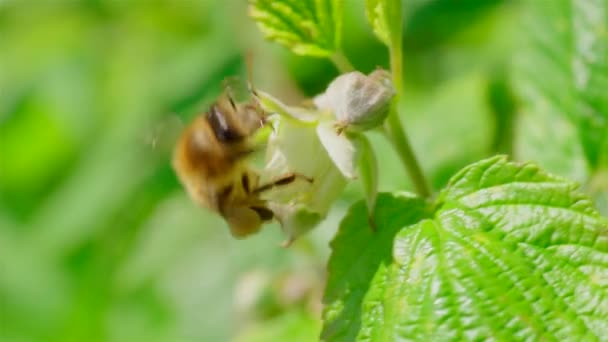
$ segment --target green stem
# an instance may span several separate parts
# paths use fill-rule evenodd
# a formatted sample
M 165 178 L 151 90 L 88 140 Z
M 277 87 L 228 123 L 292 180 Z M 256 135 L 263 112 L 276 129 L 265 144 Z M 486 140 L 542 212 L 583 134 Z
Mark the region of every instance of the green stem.
M 417 192 L 421 197 L 426 198 L 430 197 L 431 193 L 424 175 L 412 148 L 408 138 L 401 125 L 397 110 L 391 110 L 387 122 L 386 129 L 388 137 L 399 156 Z
M 393 81 L 396 91 L 396 95 L 386 122 L 386 128 L 389 139 L 399 156 L 406 169 L 418 195 L 424 198 L 431 197 L 431 192 L 422 170 L 401 123 L 399 112 L 401 97 L 404 92 L 402 75 L 403 71 L 402 60 L 402 54 L 401 33 L 399 31 L 392 40 L 390 51 L 391 70 Z
M 337 51 L 335 54 L 330 57 L 331 60 L 341 73 L 344 73 L 349 72 L 355 70 L 354 68 L 348 59 L 343 53 L 342 51 Z

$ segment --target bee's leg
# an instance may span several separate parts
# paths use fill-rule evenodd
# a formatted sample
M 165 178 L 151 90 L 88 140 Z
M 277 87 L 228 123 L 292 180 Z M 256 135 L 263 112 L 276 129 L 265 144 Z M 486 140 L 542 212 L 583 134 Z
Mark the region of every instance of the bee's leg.
M 226 207 L 226 203 L 228 203 L 234 189 L 233 185 L 228 185 L 219 191 L 217 195 L 215 196 L 214 201 L 214 207 L 218 207 L 216 208 L 221 212 L 219 213 L 224 213 L 225 207 Z
M 253 193 L 258 194 L 269 190 L 279 186 L 287 185 L 293 182 L 298 179 L 301 179 L 311 183 L 313 182 L 313 179 L 308 177 L 301 174 L 293 173 L 289 173 L 267 184 L 260 186 L 253 190 Z
M 257 206 L 250 206 L 249 208 L 255 211 L 258 215 L 262 221 L 269 221 L 273 219 L 274 217 L 274 212 L 264 206 L 259 206 L 255 205 Z
M 255 182 L 255 179 L 250 179 L 250 175 L 246 172 L 241 175 L 241 185 L 243 189 L 246 194 L 250 194 L 252 190 L 251 187 L 256 185 L 251 184 Z
M 234 100 L 235 96 L 233 86 L 239 79 L 238 78 L 233 76 L 234 77 L 229 77 L 225 78 L 222 82 L 222 86 L 224 89 L 226 93 L 228 100 L 230 104 L 234 110 L 238 110 Z
M 233 236 L 240 239 L 259 231 L 262 226 L 262 219 L 258 212 L 246 206 L 229 206 L 222 214 L 230 226 L 230 230 Z
M 282 242 L 280 246 L 283 248 L 287 248 L 291 246 L 294 241 L 296 240 L 295 237 L 289 237 L 288 239 Z
M 257 93 L 253 84 L 253 54 L 251 50 L 248 50 L 246 53 L 245 59 L 247 70 L 248 90 L 255 96 L 257 96 Z
M 229 154 L 228 159 L 233 162 L 241 160 L 253 154 L 259 150 L 260 149 L 254 148 L 245 148 L 247 149 L 238 150 Z

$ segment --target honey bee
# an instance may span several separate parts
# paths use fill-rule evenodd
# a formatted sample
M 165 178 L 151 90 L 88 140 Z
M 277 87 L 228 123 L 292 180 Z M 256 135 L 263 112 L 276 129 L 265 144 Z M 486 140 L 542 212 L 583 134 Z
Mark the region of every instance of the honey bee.
M 299 177 L 296 173 L 287 174 L 267 184 L 259 185 L 260 176 L 249 164 L 248 159 L 257 149 L 251 141 L 252 135 L 266 123 L 267 114 L 254 102 L 237 104 L 226 90 L 210 107 L 207 112 L 197 116 L 183 131 L 174 149 L 172 165 L 180 181 L 194 201 L 202 206 L 220 214 L 227 222 L 234 237 L 243 238 L 258 231 L 265 222 L 272 220 L 275 215 L 268 207 L 266 201 L 261 198 L 261 194 L 277 186 L 289 184 Z

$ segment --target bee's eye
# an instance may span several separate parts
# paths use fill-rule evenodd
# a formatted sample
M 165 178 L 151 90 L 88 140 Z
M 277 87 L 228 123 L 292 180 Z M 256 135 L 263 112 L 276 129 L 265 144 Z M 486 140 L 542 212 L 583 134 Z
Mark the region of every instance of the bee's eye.
M 215 136 L 219 141 L 229 143 L 240 142 L 245 138 L 238 130 L 231 126 L 228 120 L 223 112 L 219 108 L 217 105 L 212 105 L 207 115 L 207 119 L 213 131 Z

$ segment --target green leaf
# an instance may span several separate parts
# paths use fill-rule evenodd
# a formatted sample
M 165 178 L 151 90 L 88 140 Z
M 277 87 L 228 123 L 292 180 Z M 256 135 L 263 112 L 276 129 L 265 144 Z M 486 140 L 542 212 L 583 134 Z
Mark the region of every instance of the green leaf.
M 250 0 L 250 16 L 255 19 L 260 29 L 267 38 L 289 48 L 296 54 L 322 57 L 330 56 L 339 48 L 342 23 L 343 0 Z
M 527 35 L 531 37 L 529 46 L 522 50 L 516 69 L 520 72 L 519 83 L 516 87 L 524 101 L 524 117 L 530 112 L 543 111 L 566 118 L 574 127 L 587 162 L 591 169 L 596 169 L 602 162 L 602 156 L 608 155 L 608 97 L 604 94 L 608 86 L 608 0 L 557 0 L 548 5 L 542 1 L 531 1 L 526 3 L 528 10 L 528 19 L 523 27 Z
M 546 170 L 580 182 L 586 181 L 590 174 L 587 161 L 575 125 L 560 113 L 555 107 L 541 108 L 548 103 L 541 99 L 536 104 L 531 106 L 525 105 L 521 113 L 518 113 L 514 129 L 518 133 L 514 135 L 514 154 L 519 159 L 536 161 Z
M 425 214 L 426 203 L 410 194 L 379 194 L 377 201 L 374 218 L 377 228 L 375 232 L 368 226 L 367 211 L 362 201 L 354 205 L 342 222 L 338 233 L 331 244 L 333 252 L 328 265 L 329 277 L 324 297 L 324 326 L 322 334 L 322 339 L 330 341 L 353 341 L 362 330 L 362 319 L 369 311 L 370 307 L 363 305 L 366 295 L 373 291 L 372 279 L 377 275 L 381 276 L 391 262 L 391 248 L 395 235 L 403 228 L 414 224 L 429 215 Z
M 454 176 L 439 196 L 433 213 L 419 199 L 383 194 L 379 197 L 376 209 L 377 233 L 370 232 L 364 219 L 363 203 L 356 204 L 344 220 L 332 245 L 333 252 L 329 262 L 329 279 L 324 299 L 325 303 L 323 339 L 330 341 L 353 340 L 389 341 L 404 339 L 425 341 L 442 340 L 599 340 L 608 336 L 608 232 L 608 221 L 601 217 L 587 198 L 576 191 L 576 184 L 544 172 L 534 165 L 507 162 L 504 157 L 494 157 L 470 165 Z
M 371 25 L 374 32 L 379 39 L 388 46 L 393 46 L 396 40 L 400 36 L 402 17 L 401 4 L 401 0 L 366 0 L 366 15 Z

